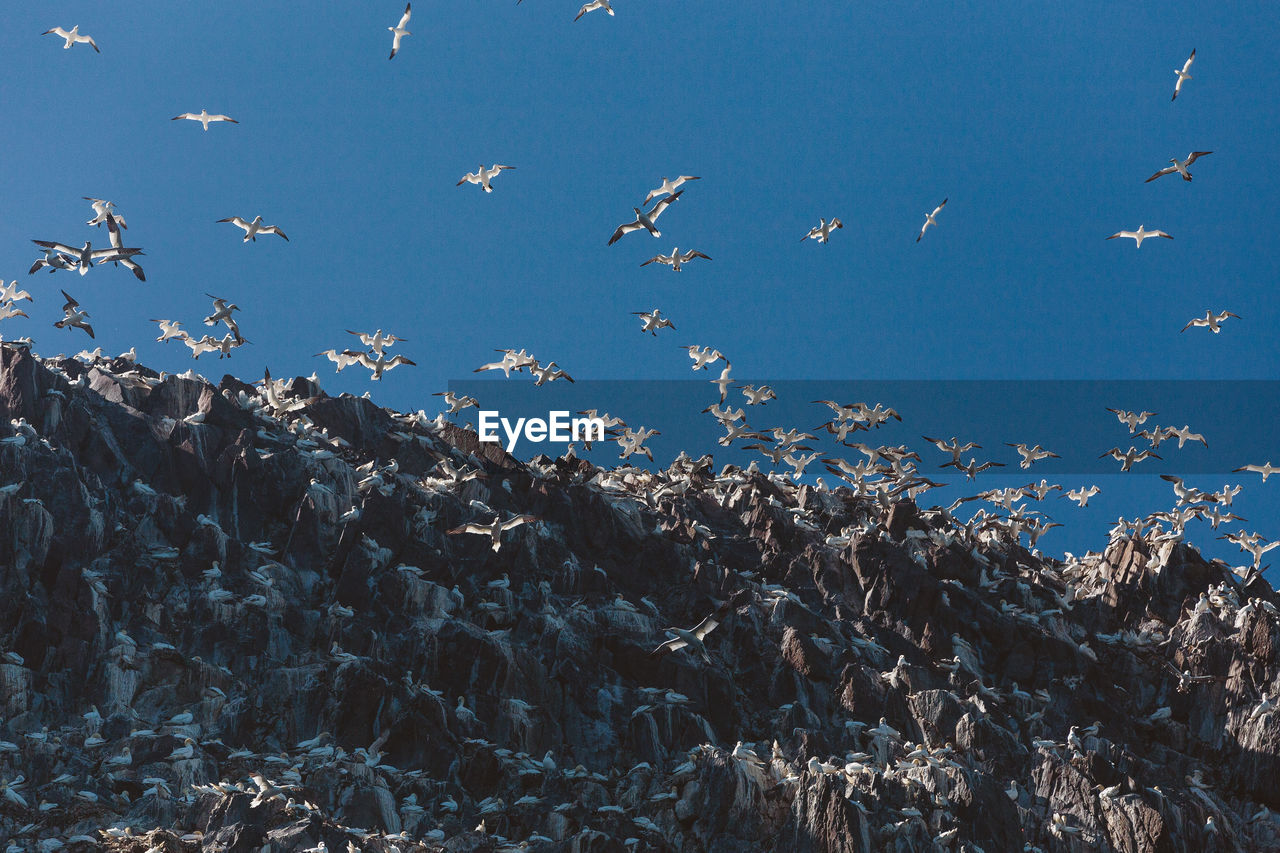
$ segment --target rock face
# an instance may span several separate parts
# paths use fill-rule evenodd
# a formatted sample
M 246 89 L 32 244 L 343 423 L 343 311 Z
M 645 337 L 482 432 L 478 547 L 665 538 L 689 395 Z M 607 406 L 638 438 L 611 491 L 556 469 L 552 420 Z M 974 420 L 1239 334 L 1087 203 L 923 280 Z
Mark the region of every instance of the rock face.
M 324 396 L 313 384 L 163 377 L 126 361 L 42 361 L 21 347 L 0 345 L 0 838 L 11 851 L 103 846 L 134 850 L 520 850 L 577 851 L 1280 850 L 1280 719 L 1262 699 L 1280 693 L 1276 593 L 1260 580 L 1243 581 L 1187 544 L 1117 538 L 1105 552 L 1065 563 L 1028 552 L 1009 529 L 993 523 L 979 535 L 915 504 L 832 490 L 680 460 L 669 471 L 603 470 L 571 456 L 523 464 L 450 424 L 385 411 L 365 398 Z M 694 647 L 652 656 L 669 626 L 691 626 L 723 605 L 723 623 L 704 637 L 710 663 Z M 520 512 L 537 518 L 493 537 L 453 530 Z

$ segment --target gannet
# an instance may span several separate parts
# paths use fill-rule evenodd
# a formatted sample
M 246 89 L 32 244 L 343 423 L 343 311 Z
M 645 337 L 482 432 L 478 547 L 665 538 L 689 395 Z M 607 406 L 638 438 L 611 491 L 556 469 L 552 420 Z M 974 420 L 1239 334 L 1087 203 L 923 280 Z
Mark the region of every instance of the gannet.
M 1095 485 L 1092 485 L 1087 488 L 1076 489 L 1059 496 L 1067 498 L 1075 502 L 1082 508 L 1087 507 L 1089 499 L 1100 492 L 1100 488 Z
M 120 222 L 111 212 L 107 212 L 104 217 L 108 227 L 108 234 L 113 249 L 117 252 L 116 256 L 103 258 L 98 264 L 110 262 L 123 265 L 132 272 L 141 281 L 145 282 L 145 275 L 142 267 L 131 258 L 143 252 L 130 250 L 127 255 L 123 245 Z
M 1175 69 L 1175 73 L 1178 77 L 1174 92 L 1171 101 L 1176 99 L 1185 81 L 1193 79 L 1189 72 L 1189 70 L 1195 58 L 1195 49 L 1193 49 L 1181 69 Z
M 213 300 L 214 312 L 202 320 L 206 326 L 214 326 L 220 321 L 225 323 L 237 340 L 242 339 L 237 323 L 231 313 L 239 309 L 237 305 L 219 297 L 214 297 L 210 294 L 205 295 Z
M 392 334 L 383 335 L 382 330 L 378 329 L 372 335 L 365 333 L 358 332 L 347 329 L 347 333 L 357 336 L 365 346 L 369 347 L 375 352 L 379 354 L 383 352 L 384 347 L 389 347 L 398 342 L 403 342 L 409 340 Z
M 1021 443 L 1017 444 L 1006 442 L 1006 446 L 1014 447 L 1022 458 L 1019 466 L 1023 469 L 1029 469 L 1034 462 L 1048 458 L 1061 458 L 1058 454 L 1044 450 L 1038 443 L 1033 448 Z
M 1179 331 L 1184 332 L 1189 328 L 1194 327 L 1207 327 L 1212 333 L 1217 334 L 1220 332 L 1220 324 L 1224 322 L 1228 317 L 1240 319 L 1240 315 L 1225 310 L 1215 315 L 1210 309 L 1203 318 L 1193 318 Z
M 16 280 L 11 281 L 8 285 L 4 285 L 3 279 L 0 279 L 0 302 L 34 301 L 28 291 L 18 289 Z
M 203 108 L 199 114 L 188 112 L 176 116 L 171 120 L 192 120 L 201 122 L 204 131 L 208 131 L 210 122 L 221 122 L 238 123 L 238 121 L 224 114 L 210 114 Z
M 676 330 L 674 324 L 667 318 L 660 316 L 660 310 L 656 308 L 651 312 L 632 312 L 634 315 L 642 318 L 642 333 L 648 332 L 655 336 L 657 335 L 657 330 L 666 327 Z
M 412 33 L 406 29 L 411 16 L 411 3 L 406 3 L 405 10 L 401 18 L 396 26 L 387 28 L 393 33 L 393 45 L 389 56 L 389 60 L 393 58 L 399 50 L 402 38 Z
M 544 366 L 534 365 L 530 368 L 531 373 L 537 378 L 535 384 L 539 386 L 547 382 L 563 378 L 573 384 L 574 379 L 563 370 L 557 368 L 556 362 L 553 361 Z
M 502 532 L 524 524 L 539 521 L 538 516 L 523 514 L 513 516 L 503 521 L 500 516 L 496 516 L 490 524 L 483 524 L 471 522 L 446 531 L 449 535 L 468 533 L 486 535 L 490 535 L 492 550 L 496 552 L 500 549 Z
M 79 272 L 82 276 L 87 273 L 88 268 L 96 262 L 101 263 L 111 260 L 117 260 L 140 253 L 142 249 L 132 248 L 110 248 L 93 250 L 90 242 L 86 241 L 82 247 L 77 249 L 68 245 L 50 241 L 32 240 L 35 244 L 45 249 L 60 253 L 77 262 Z M 39 263 L 32 271 L 39 268 Z M 73 267 L 63 267 L 69 270 Z M 49 266 L 56 266 L 52 262 Z
M 1131 434 L 1135 434 L 1137 426 L 1145 423 L 1148 418 L 1158 416 L 1158 413 L 1145 411 L 1137 412 L 1133 412 L 1106 407 L 1106 411 L 1110 412 L 1116 415 L 1119 422 L 1128 426 Z
M 667 195 L 674 194 L 678 188 L 684 183 L 688 181 L 701 179 L 697 176 L 685 176 L 681 175 L 674 179 L 662 178 L 662 185 L 658 188 L 649 192 L 646 197 L 643 203 L 646 205 L 654 198 L 661 195 Z
M 1162 176 L 1176 172 L 1180 174 L 1184 180 L 1188 182 L 1192 180 L 1192 176 L 1188 170 L 1188 168 L 1197 158 L 1211 154 L 1211 151 L 1192 151 L 1185 160 L 1179 161 L 1176 157 L 1169 160 L 1173 165 L 1159 170 L 1144 182 L 1150 182 Z
M 79 34 L 77 24 L 69 32 L 61 27 L 56 27 L 46 31 L 41 35 L 55 34 L 65 39 L 64 49 L 70 49 L 75 43 L 86 43 L 93 47 L 94 51 L 101 53 L 93 38 L 87 35 Z
M 185 737 L 183 746 L 174 749 L 164 760 L 170 761 L 191 759 L 194 756 L 195 744 L 194 738 Z
M 187 333 L 180 329 L 181 323 L 177 321 L 163 320 L 152 319 L 151 322 L 156 322 L 159 326 L 161 330 L 161 335 L 155 340 L 158 342 L 163 342 L 174 338 L 183 339 L 187 337 Z
M 582 6 L 574 20 L 577 21 L 588 12 L 603 9 L 607 11 L 608 15 L 613 16 L 615 14 L 610 4 L 610 0 L 591 0 Z
M 78 265 L 73 259 L 51 248 L 43 248 L 44 257 L 36 260 L 29 271 L 29 275 L 47 266 L 51 273 L 61 269 L 70 271 L 76 269 Z
M 682 255 L 676 246 L 670 255 L 657 255 L 642 263 L 642 267 L 656 262 L 660 264 L 672 266 L 673 271 L 682 272 L 682 266 L 695 258 L 700 258 L 711 260 L 709 256 L 699 251 L 691 250 Z
M 88 313 L 79 308 L 79 303 L 64 291 L 62 291 L 66 301 L 63 307 L 65 318 L 54 323 L 56 328 L 75 327 L 80 328 L 89 334 L 91 338 L 95 337 L 93 329 L 86 321 L 89 316 Z
M 945 463 L 939 467 L 954 467 L 966 474 L 967 479 L 971 480 L 976 478 L 976 474 L 992 467 L 1004 467 L 1003 463 L 989 461 L 978 465 L 976 458 L 971 457 L 967 465 L 963 465 L 957 460 Z
M 375 359 L 371 353 L 359 353 L 358 358 L 361 365 L 373 371 L 372 379 L 376 381 L 381 379 L 384 372 L 402 364 L 416 366 L 415 362 L 402 355 L 397 355 L 389 359 L 382 353 L 378 353 Z
M 231 223 L 245 231 L 245 235 L 242 242 L 256 241 L 257 233 L 270 234 L 275 234 L 288 241 L 288 237 L 276 225 L 265 226 L 261 216 L 256 216 L 252 222 L 247 222 L 243 218 L 237 216 L 218 220 L 217 223 Z
M 452 415 L 468 407 L 478 407 L 478 401 L 473 396 L 466 396 L 458 397 L 451 391 L 435 392 L 432 396 L 444 396 L 444 401 L 447 406 L 446 414 Z
M 29 315 L 24 311 L 15 307 L 14 302 L 8 302 L 0 301 L 0 321 L 19 316 L 29 319 Z
M 758 387 L 749 384 L 741 386 L 740 390 L 747 400 L 747 405 L 766 405 L 768 400 L 772 399 L 776 399 L 776 395 L 771 386 L 763 385 Z
M 457 182 L 457 186 L 467 183 L 479 184 L 486 193 L 492 193 L 491 180 L 505 170 L 512 170 L 517 167 L 507 165 L 495 164 L 487 170 L 481 162 L 476 172 L 466 174 Z
M 1159 230 L 1146 231 L 1142 224 L 1136 232 L 1121 230 L 1106 238 L 1108 240 L 1120 237 L 1135 239 L 1137 248 L 1139 249 L 1144 239 L 1151 237 L 1157 237 L 1173 239 L 1171 235 Z
M 644 228 L 655 237 L 660 237 L 661 233 L 655 226 L 656 220 L 669 205 L 680 197 L 685 190 L 680 190 L 656 203 L 646 214 L 641 208 L 633 207 L 636 217 L 633 222 L 623 224 L 618 227 L 608 241 L 608 245 L 612 245 L 626 234 Z
M 1116 447 L 1100 455 L 1099 459 L 1110 456 L 1122 463 L 1122 471 L 1125 472 L 1129 471 L 1133 464 L 1149 458 L 1161 459 L 1163 458 L 1147 449 L 1139 452 L 1132 445 L 1127 451 L 1123 452 Z
M 829 222 L 824 218 L 820 218 L 820 224 L 811 228 L 807 234 L 802 239 L 801 243 L 808 239 L 817 239 L 819 243 L 827 243 L 833 229 L 840 229 L 844 226 L 840 219 L 834 218 Z
M 198 339 L 186 334 L 183 338 L 184 343 L 192 350 L 192 358 L 197 359 L 206 352 L 212 352 L 218 349 L 217 340 L 206 334 Z
M 1269 461 L 1263 465 L 1248 464 L 1236 469 L 1233 469 L 1233 473 L 1246 472 L 1260 473 L 1262 476 L 1262 481 L 1265 483 L 1268 477 L 1272 474 L 1280 473 L 1280 466 L 1273 466 Z
M 85 223 L 88 225 L 99 226 L 107 221 L 108 214 L 112 214 L 120 228 L 128 229 L 124 219 L 116 210 L 113 202 L 91 197 L 81 197 L 90 202 L 95 215 Z
M 944 208 L 950 198 L 944 198 L 943 202 L 936 207 L 933 212 L 928 214 L 925 222 L 917 238 L 917 243 L 922 239 L 927 229 L 930 225 L 937 226 L 936 217 L 939 212 Z
M 1180 450 L 1186 441 L 1199 441 L 1207 448 L 1207 441 L 1202 434 L 1191 432 L 1189 425 L 1184 425 L 1181 429 L 1169 428 L 1165 428 L 1165 437 L 1170 438 L 1174 437 L 1178 438 L 1178 446 Z
M 651 652 L 651 656 L 677 651 L 687 646 L 695 648 L 709 665 L 712 661 L 702 640 L 721 623 L 730 611 L 729 601 L 726 601 L 694 627 L 690 629 L 668 627 L 664 629 L 667 633 L 674 635 L 673 639 L 669 639 Z
M 693 361 L 692 370 L 696 371 L 700 369 L 705 369 L 707 365 L 721 359 L 725 358 L 719 350 L 708 347 L 701 348 L 696 345 L 686 345 L 684 347 Z

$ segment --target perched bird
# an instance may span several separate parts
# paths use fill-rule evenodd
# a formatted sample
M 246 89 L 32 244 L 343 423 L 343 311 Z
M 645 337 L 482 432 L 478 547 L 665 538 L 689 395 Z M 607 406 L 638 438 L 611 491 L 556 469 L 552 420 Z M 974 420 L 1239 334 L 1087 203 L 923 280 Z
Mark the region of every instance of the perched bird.
M 687 263 L 695 258 L 712 259 L 705 254 L 694 249 L 682 254 L 676 246 L 670 255 L 657 255 L 642 263 L 642 267 L 656 262 L 660 264 L 672 266 L 673 271 L 680 272 L 683 264 Z
M 279 227 L 274 225 L 267 226 L 262 224 L 262 216 L 256 216 L 251 223 L 240 217 L 236 216 L 217 220 L 218 223 L 231 223 L 245 231 L 245 235 L 242 242 L 256 241 L 256 237 L 258 233 L 278 235 L 287 241 L 289 239 Z
M 1169 239 L 1173 239 L 1171 235 L 1159 230 L 1146 231 L 1143 224 L 1139 228 L 1136 232 L 1124 230 L 1115 233 L 1106 238 L 1108 240 L 1120 237 L 1135 239 L 1137 248 L 1139 249 L 1144 239 L 1151 237 L 1159 237 Z
M 1194 48 L 1181 69 L 1175 69 L 1175 73 L 1178 77 L 1173 95 L 1171 101 L 1177 98 L 1185 81 L 1193 79 L 1189 72 L 1191 66 L 1195 58 L 1196 53 Z
M 582 6 L 574 20 L 576 21 L 589 12 L 601 9 L 606 10 L 609 16 L 614 16 L 614 11 L 611 6 L 609 0 L 592 0 Z
M 76 25 L 69 32 L 61 27 L 56 27 L 46 31 L 41 35 L 54 34 L 65 39 L 64 49 L 70 49 L 75 43 L 86 43 L 93 47 L 96 52 L 101 53 L 93 38 L 87 35 L 80 34 Z
M 1217 334 L 1220 332 L 1220 324 L 1225 321 L 1228 317 L 1240 319 L 1240 315 L 1225 310 L 1215 315 L 1212 311 L 1206 311 L 1206 315 L 1202 318 L 1193 318 L 1179 331 L 1184 332 L 1189 328 L 1194 327 L 1207 327 L 1212 333 Z
M 238 121 L 224 114 L 210 114 L 203 108 L 199 114 L 188 112 L 173 117 L 172 121 L 183 120 L 192 120 L 201 122 L 204 131 L 208 131 L 210 122 L 221 122 L 238 123 Z
M 608 241 L 608 245 L 612 245 L 626 234 L 644 228 L 655 237 L 660 237 L 661 233 L 655 226 L 656 220 L 669 205 L 680 197 L 685 190 L 680 190 L 658 202 L 646 213 L 639 207 L 632 208 L 637 218 L 632 222 L 623 224 L 618 227 Z
M 411 3 L 406 3 L 405 10 L 401 18 L 396 26 L 387 28 L 393 33 L 393 45 L 389 57 L 392 60 L 400 48 L 401 41 L 403 37 L 412 34 L 406 28 L 411 16 Z
M 820 224 L 810 229 L 806 236 L 802 239 L 801 243 L 808 239 L 817 239 L 819 243 L 827 243 L 833 229 L 842 229 L 843 225 L 840 219 L 834 218 L 829 222 L 824 218 L 820 218 Z
M 479 184 L 486 193 L 492 193 L 491 180 L 505 170 L 512 170 L 517 167 L 507 165 L 495 164 L 487 170 L 481 162 L 476 172 L 467 174 L 455 184 L 459 186 L 465 183 Z
M 632 312 L 633 314 L 642 318 L 642 333 L 648 332 L 656 336 L 659 329 L 666 327 L 676 330 L 674 324 L 667 318 L 660 316 L 660 310 L 656 308 L 651 312 Z
M 53 323 L 56 328 L 77 327 L 85 331 L 91 338 L 95 337 L 93 329 L 86 321 L 90 315 L 79 307 L 79 303 L 64 290 L 62 292 L 67 302 L 63 305 L 64 319 Z
M 1164 168 L 1158 171 L 1144 182 L 1151 182 L 1162 176 L 1176 172 L 1180 174 L 1184 180 L 1188 182 L 1192 180 L 1192 176 L 1188 170 L 1188 168 L 1197 158 L 1211 154 L 1211 151 L 1200 151 L 1196 152 L 1191 152 L 1185 160 L 1179 161 L 1176 157 L 1169 160 L 1173 165 Z
M 674 194 L 679 186 L 689 181 L 702 179 L 698 176 L 685 176 L 681 175 L 674 179 L 662 178 L 662 183 L 660 187 L 648 193 L 643 203 L 646 205 L 654 198 L 661 195 L 667 195 Z
M 936 217 L 947 203 L 950 197 L 947 197 L 931 213 L 927 214 L 926 220 L 917 238 L 917 243 L 922 239 L 927 229 L 930 225 L 937 226 Z
M 671 626 L 664 629 L 667 633 L 672 634 L 673 638 L 666 641 L 651 652 L 651 657 L 679 650 L 688 646 L 694 648 L 709 665 L 711 660 L 703 641 L 706 636 L 723 622 L 731 609 L 727 601 L 690 630 Z

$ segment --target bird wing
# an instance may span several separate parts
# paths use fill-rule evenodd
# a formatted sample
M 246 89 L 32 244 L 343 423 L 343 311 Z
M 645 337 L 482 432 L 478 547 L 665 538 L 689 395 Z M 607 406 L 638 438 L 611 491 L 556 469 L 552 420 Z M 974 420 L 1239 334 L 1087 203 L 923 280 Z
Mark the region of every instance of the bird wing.
M 683 639 L 677 637 L 666 641 L 654 650 L 650 656 L 656 656 L 660 654 L 677 651 L 688 645 Z
M 682 189 L 656 203 L 648 214 L 649 220 L 655 221 L 668 206 L 682 195 L 683 191 Z
M 1144 181 L 1145 182 L 1150 182 L 1160 177 L 1176 171 L 1176 167 L 1171 166 L 1160 170 Z M 1190 163 L 1190 159 L 1187 164 L 1188 166 Z
M 502 523 L 502 529 L 504 531 L 512 529 L 525 523 L 531 523 L 537 521 L 539 517 L 529 514 L 514 516 Z
M 1199 157 L 1206 156 L 1212 153 L 1212 151 L 1201 151 L 1197 152 L 1191 152 L 1185 164 L 1188 166 L 1195 162 Z
M 411 3 L 407 3 L 405 11 L 396 28 L 402 29 L 405 28 L 409 21 L 411 16 Z
M 638 222 L 626 223 L 617 228 L 608 242 L 608 245 L 612 245 L 624 235 L 633 231 L 643 228 L 643 226 Z
M 287 241 L 289 239 L 281 229 L 277 226 L 271 225 L 272 226 L 267 226 L 260 229 L 260 233 L 275 234 L 282 237 Z
M 702 639 L 719 625 L 727 616 L 729 612 L 729 602 L 726 602 L 719 606 L 716 611 L 704 618 L 691 632 L 699 639 Z
M 48 241 L 32 240 L 36 245 L 59 252 L 68 253 L 78 257 L 80 250 L 60 243 Z
M 190 120 L 198 120 L 199 116 L 193 113 L 187 112 L 174 117 L 170 120 L 181 120 L 185 119 Z

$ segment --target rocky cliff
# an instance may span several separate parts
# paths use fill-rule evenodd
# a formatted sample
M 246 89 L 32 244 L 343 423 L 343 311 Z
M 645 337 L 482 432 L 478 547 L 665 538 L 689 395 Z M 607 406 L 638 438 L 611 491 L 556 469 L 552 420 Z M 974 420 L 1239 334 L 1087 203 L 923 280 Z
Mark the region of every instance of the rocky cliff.
M 386 411 L 367 398 L 325 396 L 314 383 L 161 376 L 129 361 L 43 360 L 11 344 L 0 346 L 0 838 L 10 851 L 109 848 L 133 851 L 585 851 L 1280 850 L 1280 719 L 1270 710 L 1280 668 L 1276 592 L 1255 576 L 1247 583 L 1177 538 L 1115 538 L 1104 553 L 1056 561 L 1024 549 L 1015 526 L 993 517 L 976 526 L 902 499 L 796 485 L 783 478 L 680 459 L 669 470 L 601 469 L 572 456 L 521 463 L 444 421 Z M 720 624 L 692 646 L 652 655 L 675 628 L 708 618 Z M 519 514 L 535 517 L 494 534 L 465 530 Z

